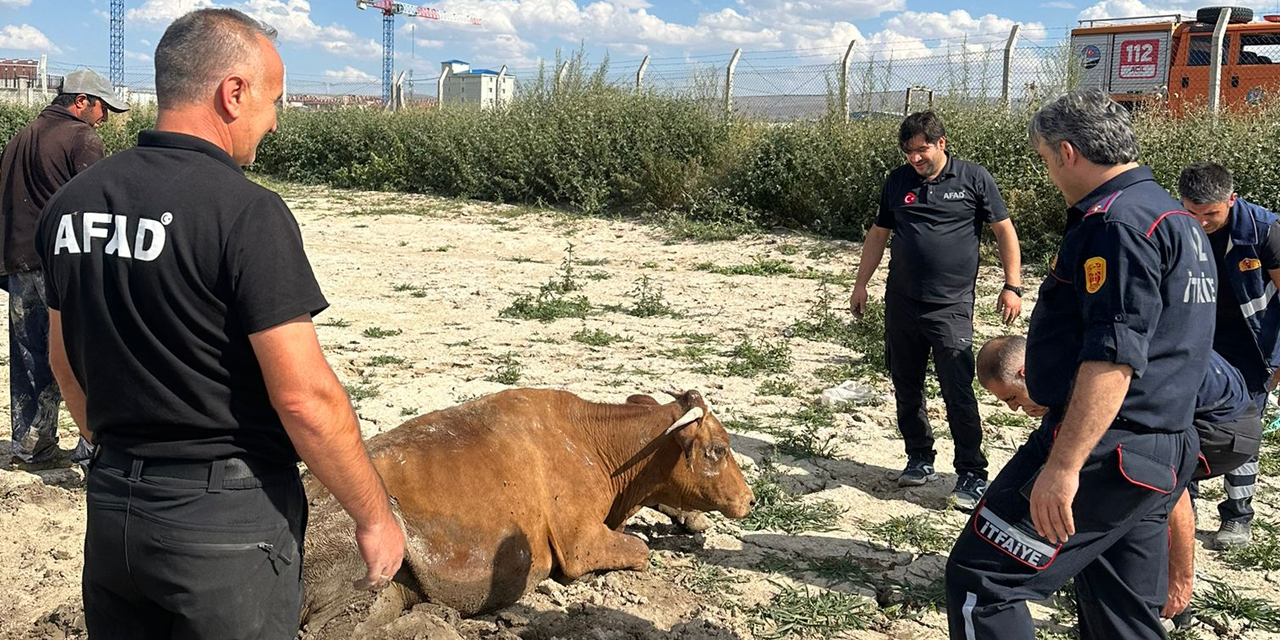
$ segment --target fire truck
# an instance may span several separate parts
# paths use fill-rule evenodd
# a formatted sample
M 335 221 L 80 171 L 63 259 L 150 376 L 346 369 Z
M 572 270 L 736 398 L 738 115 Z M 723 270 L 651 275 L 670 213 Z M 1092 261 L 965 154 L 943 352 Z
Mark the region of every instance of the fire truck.
M 1100 88 L 1109 92 L 1116 101 L 1131 107 L 1142 105 L 1161 105 L 1176 113 L 1188 108 L 1208 104 L 1213 35 L 1222 7 L 1207 7 L 1197 11 L 1195 20 L 1187 20 L 1180 14 L 1129 18 L 1084 20 L 1071 32 L 1071 47 L 1079 71 L 1081 88 Z M 1238 109 L 1280 100 L 1280 15 L 1267 15 L 1255 22 L 1252 9 L 1227 6 L 1229 17 L 1222 45 L 1220 84 L 1220 104 L 1226 109 Z

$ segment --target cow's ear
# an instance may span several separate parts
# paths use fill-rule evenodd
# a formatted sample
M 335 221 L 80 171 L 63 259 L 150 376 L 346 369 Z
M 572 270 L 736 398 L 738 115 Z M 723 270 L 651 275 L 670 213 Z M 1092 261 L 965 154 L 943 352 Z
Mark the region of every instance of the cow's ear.
M 654 397 L 644 394 L 637 394 L 629 396 L 626 400 L 626 404 L 649 405 L 658 405 L 660 404 Z

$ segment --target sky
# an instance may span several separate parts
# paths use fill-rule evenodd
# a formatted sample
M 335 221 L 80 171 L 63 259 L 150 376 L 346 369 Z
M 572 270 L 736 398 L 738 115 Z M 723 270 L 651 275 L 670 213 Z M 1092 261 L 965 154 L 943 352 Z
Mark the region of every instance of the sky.
M 1032 46 L 1061 41 L 1080 18 L 1133 16 L 1175 12 L 1190 14 L 1207 1 L 1149 0 L 1027 0 L 1020 2 L 989 0 L 486 0 L 443 0 L 423 3 L 451 15 L 480 17 L 480 26 L 398 16 L 396 24 L 396 67 L 422 79 L 437 76 L 441 60 L 462 59 L 477 67 L 497 69 L 504 65 L 525 76 L 558 53 L 584 48 L 589 61 L 599 62 L 607 53 L 615 68 L 632 66 L 646 54 L 670 64 L 723 57 L 740 47 L 746 57 L 807 60 L 839 57 L 852 39 L 856 41 L 855 58 L 918 57 L 954 46 L 991 46 L 1003 41 L 1013 23 L 1022 23 L 1022 42 Z M 126 80 L 151 74 L 153 49 L 168 22 L 190 10 L 210 6 L 233 6 L 269 23 L 279 31 L 279 47 L 291 79 L 298 83 L 377 83 L 381 73 L 381 14 L 375 10 L 358 10 L 353 0 L 126 0 Z M 55 71 L 81 65 L 106 71 L 109 45 L 109 0 L 0 0 L 0 57 L 36 58 L 45 53 Z M 1247 3 L 1259 12 L 1280 12 L 1280 0 Z

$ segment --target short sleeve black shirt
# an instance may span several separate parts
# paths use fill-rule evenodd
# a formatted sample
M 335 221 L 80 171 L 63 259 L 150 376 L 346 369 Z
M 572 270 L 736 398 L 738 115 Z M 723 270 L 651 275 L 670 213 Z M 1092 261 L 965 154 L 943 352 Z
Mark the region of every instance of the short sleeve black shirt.
M 89 428 L 98 444 L 139 456 L 210 460 L 241 455 L 291 464 L 298 457 L 269 399 L 261 370 L 247 336 L 302 315 L 319 313 L 327 305 L 304 252 L 299 226 L 280 196 L 249 181 L 229 155 L 207 141 L 175 132 L 143 131 L 138 146 L 105 159 L 70 182 L 44 207 L 35 242 L 45 269 L 49 307 L 61 311 L 64 340 L 72 370 L 86 393 Z
M 920 301 L 936 303 L 972 301 L 979 259 L 979 243 L 983 224 L 995 223 L 1010 218 L 993 178 L 985 168 L 977 164 L 949 157 L 945 167 L 935 180 L 926 180 L 910 165 L 903 165 L 889 174 L 883 187 L 876 225 L 894 231 L 887 289 Z

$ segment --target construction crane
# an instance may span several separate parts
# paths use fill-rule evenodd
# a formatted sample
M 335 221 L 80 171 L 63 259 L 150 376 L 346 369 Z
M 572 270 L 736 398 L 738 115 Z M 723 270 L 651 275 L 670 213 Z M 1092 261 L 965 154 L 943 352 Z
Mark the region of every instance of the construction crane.
M 355 0 L 356 7 L 362 10 L 370 8 L 380 10 L 383 15 L 383 54 L 382 99 L 384 105 L 390 104 L 392 91 L 394 64 L 394 28 L 396 15 L 404 15 L 418 18 L 478 26 L 482 23 L 479 18 L 468 16 L 458 16 L 433 8 L 389 0 Z
M 124 85 L 124 61 L 125 55 L 124 32 L 125 13 L 124 0 L 111 0 L 110 7 L 110 40 L 109 63 L 109 81 L 117 87 Z

